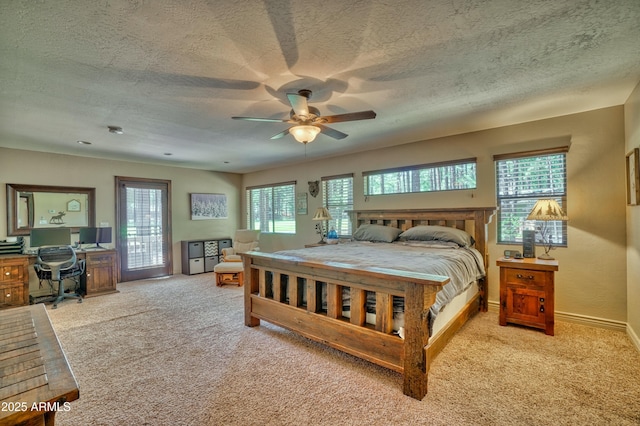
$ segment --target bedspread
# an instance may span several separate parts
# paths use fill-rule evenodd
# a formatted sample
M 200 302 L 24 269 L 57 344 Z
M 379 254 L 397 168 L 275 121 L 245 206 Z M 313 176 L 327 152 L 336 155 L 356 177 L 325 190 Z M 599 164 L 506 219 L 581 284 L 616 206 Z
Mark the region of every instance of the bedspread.
M 359 267 L 380 267 L 446 276 L 450 278 L 450 282 L 445 285 L 437 294 L 436 301 L 430 310 L 431 322 L 440 311 L 456 296 L 468 288 L 471 284 L 485 275 L 484 263 L 480 252 L 473 248 L 463 248 L 456 245 L 427 242 L 406 242 L 399 241 L 392 243 L 353 242 L 302 249 L 280 251 L 277 253 L 306 260 L 328 261 L 344 263 Z

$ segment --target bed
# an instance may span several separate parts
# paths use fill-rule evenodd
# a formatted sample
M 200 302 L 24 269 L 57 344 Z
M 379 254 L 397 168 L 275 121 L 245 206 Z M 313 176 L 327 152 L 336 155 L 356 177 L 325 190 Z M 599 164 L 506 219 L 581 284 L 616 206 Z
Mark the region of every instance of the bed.
M 443 227 L 470 235 L 481 271 L 460 293 L 443 304 L 438 293 L 447 293 L 453 279 L 438 269 L 436 273 L 402 266 L 383 251 L 384 242 L 370 243 L 372 249 L 368 251 L 366 242 L 354 245 L 356 254 L 361 252 L 366 261 L 361 262 L 349 255 L 342 257 L 326 257 L 327 253 L 337 254 L 343 245 L 270 253 L 251 252 L 244 254 L 245 326 L 256 327 L 263 320 L 296 332 L 308 338 L 401 373 L 403 377 L 403 393 L 420 401 L 427 394 L 427 380 L 430 363 L 462 325 L 477 311 L 487 311 L 488 263 L 486 228 L 496 208 L 470 208 L 403 210 L 360 210 L 351 212 L 356 235 L 362 229 L 374 229 L 377 236 L 381 229 L 397 237 L 426 227 L 430 230 Z M 399 245 L 411 246 L 415 252 L 423 248 L 404 237 Z M 432 249 L 439 253 L 445 250 L 439 247 Z M 398 305 L 402 306 L 399 316 Z

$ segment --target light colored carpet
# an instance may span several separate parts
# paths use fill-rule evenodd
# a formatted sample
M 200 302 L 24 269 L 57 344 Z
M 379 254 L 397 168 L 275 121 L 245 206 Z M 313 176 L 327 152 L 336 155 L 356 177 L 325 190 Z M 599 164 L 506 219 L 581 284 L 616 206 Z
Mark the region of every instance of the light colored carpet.
M 431 366 L 428 394 L 422 402 L 403 395 L 401 375 L 307 340 L 265 322 L 253 329 L 243 325 L 243 289 L 235 287 L 215 287 L 213 273 L 118 284 L 121 293 L 86 299 L 81 305 L 69 300 L 48 312 L 80 386 L 80 399 L 72 403 L 70 411 L 56 414 L 57 425 L 368 425 L 640 425 L 640 354 L 624 333 L 558 322 L 555 337 L 546 336 L 543 332 L 514 326 L 500 327 L 496 313 L 477 314 L 454 338 Z

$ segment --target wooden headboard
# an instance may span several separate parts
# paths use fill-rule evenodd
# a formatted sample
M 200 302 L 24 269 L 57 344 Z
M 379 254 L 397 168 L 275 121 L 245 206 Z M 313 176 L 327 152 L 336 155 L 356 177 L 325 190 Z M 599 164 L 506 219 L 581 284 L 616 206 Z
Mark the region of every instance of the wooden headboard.
M 354 210 L 350 212 L 352 216 L 353 230 L 363 224 L 377 224 L 394 227 L 404 230 L 420 225 L 431 225 L 448 226 L 464 230 L 475 238 L 475 247 L 483 256 L 486 272 L 489 268 L 489 261 L 487 237 L 487 227 L 496 211 L 496 207 L 469 207 L 467 208 L 429 209 L 368 210 Z M 486 293 L 489 280 L 485 277 L 481 290 L 483 297 L 481 304 L 483 312 L 487 310 L 487 300 Z

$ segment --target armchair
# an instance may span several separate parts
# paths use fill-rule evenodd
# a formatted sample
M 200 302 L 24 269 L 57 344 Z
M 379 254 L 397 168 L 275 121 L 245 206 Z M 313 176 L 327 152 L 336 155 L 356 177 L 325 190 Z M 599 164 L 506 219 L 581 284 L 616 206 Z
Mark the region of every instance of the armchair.
M 242 229 L 236 231 L 234 238 L 232 247 L 223 249 L 222 252 L 222 261 L 215 266 L 214 270 L 216 277 L 216 285 L 221 286 L 225 284 L 233 283 L 242 286 L 244 277 L 243 276 L 244 268 L 240 254 L 250 251 L 259 251 L 259 242 L 260 230 L 254 230 Z

